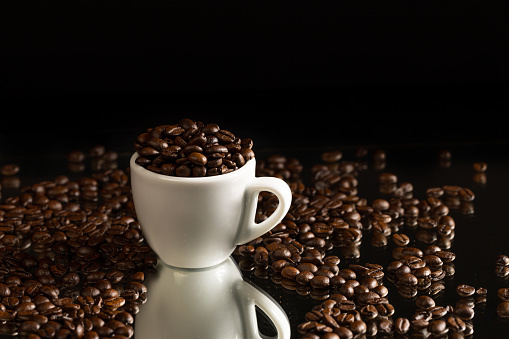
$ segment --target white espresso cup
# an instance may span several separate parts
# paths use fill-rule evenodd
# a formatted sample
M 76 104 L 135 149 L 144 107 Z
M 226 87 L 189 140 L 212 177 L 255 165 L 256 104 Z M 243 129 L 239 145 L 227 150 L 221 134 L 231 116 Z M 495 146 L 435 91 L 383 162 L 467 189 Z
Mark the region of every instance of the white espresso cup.
M 147 302 L 141 306 L 136 318 L 135 328 L 136 338 L 167 339 L 262 339 L 267 339 L 268 335 L 259 329 L 255 305 L 269 319 L 277 333 L 276 339 L 288 339 L 292 336 L 288 317 L 280 305 L 268 294 L 256 286 L 244 280 L 238 267 L 231 257 L 219 264 L 213 267 L 201 269 L 185 269 L 168 266 L 161 262 L 157 264 L 155 275 L 146 280 L 147 290 Z
M 255 177 L 256 163 L 255 159 L 250 160 L 242 167 L 230 173 L 203 177 L 178 177 L 154 173 L 135 163 L 137 152 L 131 157 L 130 165 L 132 193 L 136 214 L 148 244 L 163 262 L 171 266 L 183 268 L 202 268 L 216 265 L 227 259 L 234 251 L 237 245 L 245 244 L 269 231 L 281 221 L 290 208 L 292 196 L 290 188 L 285 181 L 274 177 Z M 276 195 L 279 201 L 277 208 L 267 219 L 259 223 L 255 223 L 258 195 L 261 191 L 268 191 Z

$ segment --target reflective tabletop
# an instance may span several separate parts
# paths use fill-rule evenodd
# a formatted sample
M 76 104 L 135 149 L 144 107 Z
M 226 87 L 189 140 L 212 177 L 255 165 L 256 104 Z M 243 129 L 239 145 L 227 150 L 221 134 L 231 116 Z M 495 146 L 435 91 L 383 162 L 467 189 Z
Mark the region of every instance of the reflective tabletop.
M 292 338 L 300 338 L 312 332 L 322 336 L 335 327 L 312 316 L 327 302 L 333 302 L 339 308 L 338 294 L 348 295 L 334 276 L 346 274 L 348 268 L 354 270 L 359 280 L 368 268 L 376 268 L 383 274 L 375 275 L 377 284 L 387 288 L 378 290 L 381 297 L 393 307 L 388 317 L 380 315 L 376 319 L 391 319 L 391 324 L 398 318 L 412 319 L 418 311 L 417 297 L 421 295 L 432 296 L 436 306 L 448 307 L 450 313 L 462 303 L 468 303 L 476 313 L 462 333 L 470 333 L 470 337 L 481 338 L 498 337 L 509 330 L 509 323 L 498 316 L 496 310 L 501 301 L 497 294 L 499 288 L 509 287 L 509 282 L 497 267 L 496 259 L 500 255 L 509 255 L 507 225 L 509 217 L 506 211 L 509 164 L 505 155 L 507 143 L 490 143 L 422 144 L 389 146 L 384 148 L 368 145 L 325 147 L 309 149 L 259 149 L 257 155 L 260 164 L 259 175 L 273 174 L 286 178 L 294 191 L 294 203 L 321 195 L 330 196 L 338 187 L 330 174 L 338 173 L 355 164 L 348 172 L 352 185 L 344 185 L 343 192 L 349 191 L 350 200 L 343 196 L 343 207 L 355 200 L 359 211 L 367 212 L 359 206 L 370 206 L 378 199 L 393 201 L 403 191 L 394 189 L 405 187 L 405 202 L 413 201 L 423 210 L 422 200 L 432 204 L 448 204 L 448 214 L 454 219 L 455 227 L 447 232 L 436 228 L 428 231 L 419 224 L 392 213 L 392 221 L 401 219 L 400 223 L 389 223 L 389 227 L 382 230 L 377 226 L 353 226 L 361 233 L 361 239 L 353 246 L 346 246 L 335 236 L 314 235 L 321 241 L 311 241 L 297 234 L 301 229 L 290 226 L 298 220 L 294 211 L 284 219 L 279 229 L 252 243 L 253 249 L 263 247 L 268 249 L 269 255 L 265 262 L 242 245 L 223 266 L 228 267 L 234 276 L 252 286 L 284 312 L 288 320 Z M 178 332 L 177 324 L 191 326 L 175 319 L 186 319 L 184 312 L 196 313 L 205 312 L 197 303 L 208 303 L 206 313 L 213 317 L 207 322 L 201 314 L 199 328 L 207 327 L 213 334 L 216 324 L 220 332 L 220 319 L 233 314 L 232 308 L 222 304 L 231 298 L 231 289 L 214 283 L 214 277 L 222 281 L 230 278 L 219 277 L 210 272 L 187 273 L 159 264 L 146 269 L 144 283 L 148 290 L 132 325 L 136 339 L 138 319 L 141 334 L 156 329 L 162 329 L 163 323 Z M 448 268 L 445 275 L 432 281 L 434 288 L 440 283 L 440 290 L 433 292 L 428 284 L 407 295 L 403 294 L 391 271 L 391 263 L 402 257 L 392 236 L 397 233 L 409 236 L 407 247 L 424 251 L 432 245 L 440 246 L 442 251 L 454 253 L 453 260 L 443 260 Z M 31 166 L 35 158 L 16 158 L 20 167 L 19 174 L 2 178 L 2 200 L 4 204 L 26 187 L 64 175 L 72 181 L 100 172 L 88 158 L 84 163 L 84 168 L 76 170 L 68 161 L 65 153 L 52 158 L 42 166 Z M 282 276 L 282 267 L 276 266 L 278 244 L 283 244 L 295 254 L 286 260 L 285 266 L 298 267 L 298 262 L 333 263 L 328 286 L 316 288 Z M 467 204 L 457 199 L 446 200 L 443 194 L 441 203 L 430 198 L 428 189 L 455 187 L 468 188 L 472 195 Z M 257 327 L 265 335 L 274 336 L 277 332 L 274 322 L 256 306 Z M 462 284 L 487 290 L 486 298 L 482 301 L 476 293 L 470 298 L 462 298 L 455 289 Z M 372 321 L 366 321 L 368 332 L 357 336 L 377 337 L 398 336 L 392 331 L 387 335 L 379 328 L 375 330 Z M 129 153 L 120 152 L 114 168 L 127 170 Z M 397 177 L 396 185 L 389 189 L 381 184 L 381 179 L 386 173 Z M 339 209 L 330 208 L 329 220 L 324 213 L 306 222 L 312 226 L 320 218 L 327 224 Z M 286 165 L 286 172 L 270 172 L 270 163 L 276 160 Z M 341 154 L 341 159 L 330 163 L 324 163 L 324 154 Z M 321 259 L 311 259 L 306 255 L 311 250 L 318 250 Z M 343 310 L 342 313 L 360 314 L 362 304 L 357 304 L 357 312 Z M 487 167 L 482 173 L 474 166 L 483 162 Z M 305 324 L 313 321 L 315 330 L 306 329 Z M 259 210 L 265 210 L 262 198 Z M 183 301 L 191 296 L 197 300 Z M 219 299 L 206 301 L 202 297 Z M 205 275 L 204 279 L 191 277 Z M 88 284 L 82 281 L 82 289 Z M 185 290 L 179 290 L 179 286 L 185 286 Z M 344 322 L 340 327 L 349 327 Z M 27 251 L 34 250 L 28 245 Z

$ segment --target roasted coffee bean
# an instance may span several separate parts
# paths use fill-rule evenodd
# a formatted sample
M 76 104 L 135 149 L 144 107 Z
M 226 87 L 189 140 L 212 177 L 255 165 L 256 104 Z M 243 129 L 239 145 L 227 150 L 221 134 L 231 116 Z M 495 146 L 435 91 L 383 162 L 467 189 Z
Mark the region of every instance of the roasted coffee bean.
M 378 312 L 377 308 L 373 305 L 365 305 L 360 309 L 360 313 L 363 318 L 364 319 L 369 320 L 374 319 L 378 316 Z
M 181 177 L 187 177 L 191 176 L 192 171 L 191 167 L 190 167 L 186 165 L 181 165 L 175 168 L 175 175 Z
M 409 244 L 410 243 L 410 239 L 406 234 L 402 234 L 396 233 L 397 234 L 393 234 L 392 237 L 393 241 L 396 246 L 405 246 Z
M 136 291 L 141 294 L 147 292 L 147 287 L 142 283 L 138 281 L 129 281 L 125 286 L 126 289 L 131 289 Z
M 422 296 L 418 296 L 415 301 L 417 307 L 423 309 L 427 309 L 431 308 L 435 306 L 435 301 L 434 299 L 430 297 L 425 295 L 420 295 Z
M 495 269 L 495 273 L 498 277 L 503 278 L 509 276 L 509 266 L 496 265 Z
M 115 310 L 121 307 L 125 304 L 125 299 L 121 297 L 110 297 L 112 298 L 105 299 L 104 302 L 104 306 L 106 309 Z
M 406 318 L 400 317 L 396 319 L 394 323 L 394 331 L 398 334 L 403 335 L 409 332 L 410 328 L 410 321 Z
M 0 166 L 0 174 L 4 176 L 13 176 L 19 173 L 20 169 L 20 165 L 12 163 L 10 164 L 4 164 Z
M 310 281 L 314 278 L 314 274 L 312 272 L 308 271 L 300 271 L 300 273 L 294 277 L 297 283 L 305 285 L 310 284 Z
M 9 297 L 11 295 L 11 291 L 10 289 L 6 284 L 0 283 L 0 297 Z
M 481 173 L 486 171 L 488 167 L 487 163 L 482 161 L 478 161 L 480 162 L 474 162 L 473 167 L 474 171 L 478 172 L 482 172 Z
M 449 328 L 454 332 L 462 332 L 465 330 L 466 326 L 464 321 L 460 318 L 454 315 L 447 317 L 446 321 L 447 323 L 448 328 Z
M 453 252 L 447 251 L 441 250 L 443 251 L 438 251 L 434 254 L 437 256 L 445 263 L 448 263 L 454 261 L 456 256 Z
M 469 202 L 474 200 L 475 198 L 475 194 L 468 188 L 464 187 L 460 189 L 458 193 L 458 197 L 459 197 L 461 201 Z
M 436 320 L 431 321 L 428 327 L 429 332 L 433 335 L 437 336 L 439 335 L 443 335 L 448 332 L 447 324 L 445 320 L 440 319 L 436 319 Z
M 507 266 L 509 266 L 509 256 L 502 254 L 501 254 L 497 256 L 495 262 L 496 265 Z
M 297 278 L 296 277 L 300 272 L 297 268 L 289 266 L 288 267 L 284 267 L 281 271 L 281 275 L 286 278 L 293 279 Z
M 327 163 L 332 163 L 337 162 L 341 159 L 343 155 L 341 151 L 335 150 L 333 151 L 331 151 L 323 152 L 321 156 L 322 160 Z
M 418 281 L 414 274 L 410 273 L 402 273 L 397 276 L 398 281 L 403 284 L 410 286 L 416 286 L 418 283 Z
M 347 327 L 343 326 L 339 326 L 338 328 L 333 329 L 333 333 L 337 334 L 338 335 L 340 339 L 351 339 L 354 337 L 354 333 Z
M 472 296 L 475 292 L 476 291 L 474 287 L 465 284 L 461 284 L 457 286 L 456 289 L 457 294 L 461 297 L 467 297 Z
M 321 288 L 328 287 L 330 283 L 330 278 L 326 276 L 314 276 L 310 281 L 310 285 L 315 288 Z

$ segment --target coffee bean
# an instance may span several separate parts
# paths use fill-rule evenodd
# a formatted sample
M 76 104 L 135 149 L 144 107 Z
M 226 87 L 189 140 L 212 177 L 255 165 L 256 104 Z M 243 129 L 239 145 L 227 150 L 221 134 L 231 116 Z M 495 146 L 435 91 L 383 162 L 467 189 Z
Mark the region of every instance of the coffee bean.
M 415 301 L 417 307 L 421 308 L 422 309 L 428 309 L 435 306 L 435 300 L 430 297 L 425 295 L 420 295 L 422 296 L 418 296 Z
M 396 319 L 394 323 L 394 331 L 398 334 L 403 335 L 407 333 L 410 329 L 410 321 L 406 318 L 400 317 Z
M 377 308 L 373 305 L 365 305 L 360 309 L 360 313 L 363 318 L 363 319 L 367 320 L 374 319 L 378 316 L 378 312 Z
M 441 319 L 435 319 L 437 320 L 433 320 L 429 325 L 428 329 L 431 334 L 436 336 L 445 334 L 448 330 L 446 321 L 445 321 Z
M 2 283 L 0 283 L 0 297 L 9 297 L 11 295 L 11 291 L 9 287 L 6 285 Z
M 466 329 L 466 325 L 464 321 L 460 318 L 454 315 L 447 317 L 446 321 L 447 323 L 447 327 L 451 329 L 453 332 L 457 332 L 461 333 L 462 332 Z
M 434 254 L 437 256 L 445 263 L 448 263 L 454 261 L 456 256 L 453 252 L 447 251 L 438 251 Z
M 4 164 L 0 166 L 0 174 L 4 176 L 13 176 L 19 173 L 20 169 L 20 165 L 12 163 L 13 164 Z
M 507 266 L 509 266 L 509 256 L 502 254 L 501 254 L 497 256 L 495 262 L 496 265 Z
M 401 234 L 395 233 L 397 234 L 393 234 L 392 237 L 393 241 L 396 246 L 405 246 L 409 244 L 410 242 L 410 238 L 405 234 Z
M 461 201 L 470 202 L 474 200 L 475 198 L 475 194 L 468 188 L 464 187 L 459 190 L 458 195 Z
M 286 278 L 293 279 L 297 278 L 296 277 L 300 272 L 297 268 L 289 266 L 288 267 L 284 267 L 281 271 L 281 275 Z
M 187 177 L 191 176 L 192 171 L 190 166 L 185 165 L 179 165 L 175 170 L 175 175 L 181 177 Z
M 481 161 L 473 163 L 473 167 L 474 171 L 482 173 L 486 171 L 488 167 L 488 164 L 485 162 Z
M 121 297 L 111 297 L 109 298 L 104 300 L 104 306 L 106 309 L 115 310 L 121 307 L 125 304 L 125 299 Z
M 178 136 L 184 133 L 185 129 L 182 127 L 176 124 L 175 125 L 171 125 L 166 127 L 164 130 L 165 134 L 168 136 Z
M 314 274 L 312 272 L 308 271 L 300 271 L 300 273 L 294 277 L 297 283 L 305 285 L 310 284 L 310 281 L 314 278 Z
M 205 154 L 216 154 L 218 158 L 223 158 L 228 151 L 228 148 L 223 145 L 216 144 L 212 144 L 210 145 L 209 145 L 204 148 Z
M 465 284 L 461 284 L 456 287 L 456 291 L 460 297 L 467 297 L 472 296 L 475 292 L 476 291 L 474 287 Z
M 410 286 L 414 286 L 418 284 L 418 281 L 414 274 L 410 273 L 402 273 L 397 276 L 399 282 L 400 282 L 403 284 Z
M 330 282 L 330 278 L 326 276 L 314 276 L 310 281 L 310 285 L 315 288 L 323 288 L 329 286 Z

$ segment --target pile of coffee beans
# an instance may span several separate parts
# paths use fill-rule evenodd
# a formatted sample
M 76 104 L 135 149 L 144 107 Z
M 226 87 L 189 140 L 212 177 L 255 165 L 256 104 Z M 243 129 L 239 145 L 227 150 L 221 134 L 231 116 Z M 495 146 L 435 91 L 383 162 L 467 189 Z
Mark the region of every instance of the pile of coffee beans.
M 374 337 L 378 336 L 391 338 L 395 336 L 418 338 L 463 338 L 473 333 L 473 327 L 471 319 L 473 318 L 473 308 L 465 305 L 461 305 L 456 307 L 436 305 L 435 300 L 428 296 L 422 295 L 415 299 L 415 311 L 411 318 L 399 317 L 393 317 L 396 311 L 387 298 L 381 297 L 368 300 L 366 304 L 357 305 L 338 292 L 312 309 L 306 316 L 306 321 L 299 324 L 298 328 L 301 338 L 310 339 L 352 339 L 361 336 Z
M 8 197 L 0 202 L 0 334 L 32 339 L 49 338 L 99 338 L 110 337 L 120 339 L 132 338 L 134 334 L 134 318 L 141 304 L 146 302 L 147 289 L 144 284 L 145 274 L 153 271 L 157 261 L 156 256 L 146 244 L 141 227 L 136 219 L 127 170 L 107 169 L 80 176 L 73 181 L 68 175 L 60 175 L 53 179 L 21 187 L 19 195 Z M 93 158 L 105 158 L 103 153 Z
M 219 175 L 228 173 L 242 167 L 248 161 L 254 158 L 253 143 L 252 139 L 240 139 L 231 132 L 220 128 L 218 124 L 213 123 L 203 124 L 200 120 L 196 122 L 190 119 L 182 119 L 176 124 L 156 126 L 139 135 L 134 143 L 134 147 L 139 156 L 136 160 L 136 163 L 153 172 L 170 176 L 189 177 L 198 177 Z
M 261 237 L 238 247 L 235 254 L 241 268 L 259 278 L 268 279 L 288 290 L 324 302 L 307 313 L 303 322 L 298 325 L 298 331 L 302 338 L 353 338 L 359 335 L 380 335 L 411 334 L 418 336 L 443 336 L 450 332 L 459 338 L 473 333 L 474 306 L 480 307 L 486 304 L 487 290 L 482 287 L 475 288 L 466 284 L 459 285 L 456 292 L 459 298 L 456 305 L 440 305 L 435 301 L 446 291 L 445 279 L 454 275 L 456 254 L 450 251 L 456 230 L 456 222 L 449 212 L 456 210 L 464 214 L 473 214 L 475 195 L 467 186 L 447 185 L 427 188 L 422 198 L 415 197 L 413 183 L 400 181 L 396 174 L 383 171 L 387 155 L 381 149 L 373 153 L 372 162 L 381 173 L 378 178 L 378 190 L 382 197 L 369 201 L 358 194 L 358 178 L 361 171 L 367 168 L 365 150 L 356 152 L 353 160 L 345 160 L 341 151 L 333 150 L 321 154 L 320 161 L 310 168 L 310 178 L 302 177 L 303 167 L 297 159 L 274 155 L 257 163 L 257 175 L 273 175 L 285 180 L 292 190 L 293 198 L 291 208 L 279 225 Z M 384 266 L 378 263 L 359 264 L 362 242 L 367 239 L 372 248 L 380 249 L 391 248 L 393 261 Z M 415 300 L 415 314 L 409 318 L 401 317 L 393 319 L 394 308 L 390 302 L 389 293 L 393 288 L 405 299 Z M 258 223 L 266 218 L 277 208 L 277 199 L 271 193 L 261 193 L 259 199 L 259 208 L 256 215 Z M 497 272 L 507 272 L 509 267 L 500 260 Z

